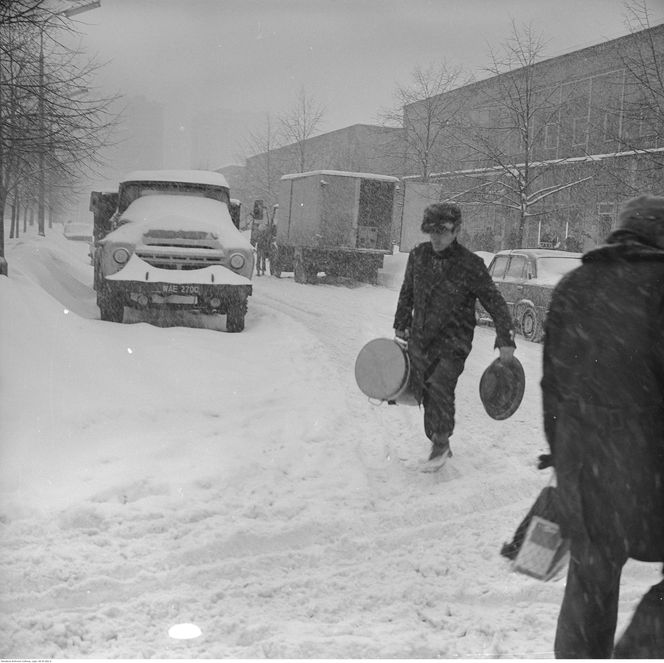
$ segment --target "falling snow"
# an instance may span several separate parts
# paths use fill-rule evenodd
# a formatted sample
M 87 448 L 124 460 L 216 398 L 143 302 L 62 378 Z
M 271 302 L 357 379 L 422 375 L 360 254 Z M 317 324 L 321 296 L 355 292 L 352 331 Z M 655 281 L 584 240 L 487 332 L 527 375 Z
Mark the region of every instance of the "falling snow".
M 377 287 L 323 279 L 318 285 L 295 284 L 291 276 L 255 278 L 244 333 L 225 334 L 225 319 L 182 319 L 187 326 L 159 327 L 128 315 L 129 325 L 99 321 L 86 244 L 66 241 L 55 229 L 45 238 L 30 236 L 6 241 L 10 278 L 0 278 L 0 360 L 2 369 L 0 490 L 0 657 L 58 658 L 381 658 L 482 657 L 550 658 L 564 577 L 545 583 L 513 572 L 499 551 L 550 476 L 535 468 L 537 454 L 546 451 L 540 419 L 540 346 L 520 340 L 517 351 L 528 379 L 521 409 L 507 421 L 495 422 L 484 413 L 478 395 L 479 376 L 494 357 L 492 329 L 479 327 L 458 391 L 454 457 L 438 475 L 418 472 L 417 463 L 428 451 L 417 407 L 373 405 L 357 390 L 353 370 L 356 354 L 369 339 L 390 335 L 405 255 L 388 258 Z M 623 577 L 618 634 L 622 631 L 642 593 L 658 579 L 659 565 L 628 563 Z

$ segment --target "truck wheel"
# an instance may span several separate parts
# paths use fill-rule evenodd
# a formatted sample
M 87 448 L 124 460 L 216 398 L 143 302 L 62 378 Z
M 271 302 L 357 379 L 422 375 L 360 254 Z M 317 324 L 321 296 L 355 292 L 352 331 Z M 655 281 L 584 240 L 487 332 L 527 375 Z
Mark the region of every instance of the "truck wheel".
M 270 248 L 268 256 L 268 262 L 269 270 L 271 275 L 277 278 L 281 278 L 281 265 L 279 255 L 279 250 L 277 245 L 273 243 Z
M 245 326 L 245 317 L 247 308 L 247 304 L 246 300 L 238 302 L 234 302 L 230 304 L 227 311 L 226 330 L 231 333 L 235 333 L 243 331 Z
M 366 282 L 373 285 L 377 285 L 378 281 L 378 269 L 376 268 L 371 268 L 370 270 L 366 272 Z
M 366 282 L 374 285 L 377 284 L 378 278 L 378 268 L 369 263 L 359 262 L 354 267 L 351 273 L 353 279 L 360 282 Z
M 271 275 L 277 278 L 281 278 L 281 270 L 279 260 L 275 254 L 274 257 L 269 258 L 268 261 L 269 271 Z
M 299 283 L 317 283 L 318 266 L 307 259 L 303 250 L 296 250 L 294 257 L 294 280 Z
M 307 275 L 305 269 L 303 257 L 301 251 L 296 251 L 294 257 L 294 279 L 296 283 L 307 283 Z
M 281 275 L 281 271 L 278 265 L 278 262 L 273 265 L 270 261 L 269 266 L 270 274 L 275 277 L 280 279 Z
M 305 263 L 305 268 L 306 282 L 312 284 L 317 282 L 318 269 L 316 265 L 308 264 Z
M 97 302 L 100 312 L 100 316 L 101 320 L 119 323 L 123 322 L 124 314 L 124 305 L 120 299 L 111 295 L 107 290 L 103 290 L 98 296 Z

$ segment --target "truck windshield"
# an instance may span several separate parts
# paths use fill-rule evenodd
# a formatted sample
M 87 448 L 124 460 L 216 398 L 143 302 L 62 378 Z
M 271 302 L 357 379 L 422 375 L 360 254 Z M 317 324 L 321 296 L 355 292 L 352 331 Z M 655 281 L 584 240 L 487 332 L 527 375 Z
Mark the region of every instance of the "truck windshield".
M 158 194 L 199 196 L 213 199 L 228 205 L 230 199 L 228 189 L 221 187 L 199 184 L 172 182 L 163 182 L 152 181 L 148 182 L 126 182 L 121 184 L 118 205 L 119 211 L 123 212 L 133 201 L 142 196 Z

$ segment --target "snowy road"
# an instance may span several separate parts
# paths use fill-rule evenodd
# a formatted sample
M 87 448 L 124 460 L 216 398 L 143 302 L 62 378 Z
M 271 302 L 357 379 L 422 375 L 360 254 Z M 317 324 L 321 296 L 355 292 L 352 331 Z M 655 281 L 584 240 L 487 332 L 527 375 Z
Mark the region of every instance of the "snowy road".
M 353 367 L 358 352 L 371 338 L 390 335 L 402 257 L 388 259 L 381 286 L 322 283 L 316 286 L 296 284 L 292 278 L 255 278 L 245 332 L 234 334 L 209 329 L 100 322 L 83 245 L 66 241 L 53 232 L 49 237 L 8 240 L 9 279 L 0 279 L 1 440 L 0 657 L 58 658 L 314 658 L 549 657 L 564 580 L 544 583 L 513 573 L 498 552 L 549 477 L 535 469 L 536 456 L 546 449 L 540 423 L 540 346 L 521 340 L 517 352 L 527 372 L 527 389 L 521 409 L 509 420 L 495 423 L 483 412 L 477 389 L 481 373 L 494 357 L 492 329 L 480 328 L 459 386 L 453 460 L 439 475 L 426 475 L 413 468 L 428 451 L 417 407 L 371 405 L 355 386 Z M 624 573 L 620 628 L 641 594 L 656 578 L 656 565 L 631 564 Z M 192 621 L 203 631 L 199 638 L 180 641 L 167 637 L 170 625 Z

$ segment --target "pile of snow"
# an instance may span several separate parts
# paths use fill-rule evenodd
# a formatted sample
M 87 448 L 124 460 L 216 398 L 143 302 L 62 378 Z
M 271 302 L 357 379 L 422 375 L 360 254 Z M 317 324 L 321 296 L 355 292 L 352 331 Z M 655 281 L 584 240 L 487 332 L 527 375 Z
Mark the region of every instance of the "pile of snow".
M 369 404 L 354 384 L 353 361 L 365 342 L 389 334 L 406 254 L 388 255 L 379 286 L 303 285 L 286 278 L 255 278 L 244 333 L 225 334 L 224 320 L 187 320 L 201 328 L 101 322 L 96 307 L 86 243 L 67 242 L 58 231 L 45 238 L 30 235 L 6 242 L 10 277 L 0 279 L 1 450 L 0 469 L 0 656 L 6 658 L 316 658 L 551 657 L 554 629 L 565 580 L 544 583 L 514 572 L 498 553 L 550 476 L 535 469 L 535 457 L 546 449 L 540 423 L 540 346 L 521 340 L 517 351 L 528 376 L 523 406 L 508 421 L 494 422 L 482 410 L 477 391 L 480 374 L 494 357 L 492 329 L 480 328 L 459 386 L 453 460 L 439 475 L 425 475 L 416 466 L 428 451 L 418 408 Z M 623 628 L 640 596 L 658 577 L 658 565 L 629 563 L 623 576 L 619 629 Z

